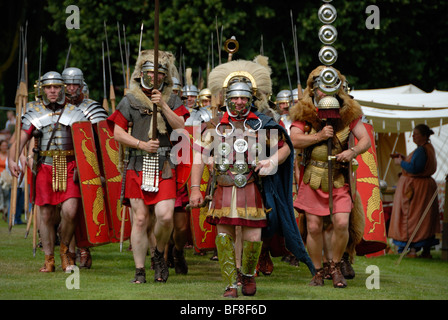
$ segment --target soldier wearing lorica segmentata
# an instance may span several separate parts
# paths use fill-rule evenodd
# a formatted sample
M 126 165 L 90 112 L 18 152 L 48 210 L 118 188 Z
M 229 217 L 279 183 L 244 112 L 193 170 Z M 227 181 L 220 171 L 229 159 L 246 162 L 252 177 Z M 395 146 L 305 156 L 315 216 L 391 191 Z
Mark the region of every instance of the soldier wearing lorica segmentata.
M 68 103 L 75 105 L 81 110 L 89 121 L 94 125 L 103 120 L 107 119 L 108 115 L 107 111 L 96 101 L 88 98 L 88 94 L 85 90 L 86 88 L 88 92 L 87 86 L 84 80 L 84 75 L 81 69 L 74 67 L 70 67 L 63 70 L 62 75 L 64 81 L 67 104 Z M 92 259 L 89 248 L 79 248 L 80 261 L 79 266 L 81 268 L 90 268 L 92 264 Z M 95 139 L 98 149 L 98 140 L 95 134 Z M 97 132 L 94 129 L 93 132 Z
M 71 127 L 75 122 L 87 120 L 82 111 L 74 105 L 66 103 L 62 76 L 58 72 L 51 71 L 44 74 L 38 83 L 42 88 L 42 101 L 30 103 L 27 107 L 27 111 L 22 117 L 22 123 L 20 151 L 33 136 L 37 141 L 36 158 L 38 162 L 33 165 L 36 169 L 33 187 L 39 186 L 39 192 L 31 192 L 35 195 L 34 204 L 40 207 L 40 224 L 39 228 L 45 257 L 45 263 L 40 272 L 54 272 L 55 268 L 54 253 L 54 246 L 55 232 L 54 228 L 55 214 L 57 214 L 56 206 L 60 206 L 61 222 L 61 238 L 60 251 L 62 267 L 64 271 L 70 268 L 74 263 L 75 253 L 68 250 L 69 243 L 73 237 L 76 224 L 76 215 L 81 195 L 79 187 L 75 180 L 76 176 L 75 172 L 76 164 L 74 152 Z M 11 158 L 10 167 L 11 172 L 16 175 L 19 169 L 16 164 Z
M 62 76 L 64 80 L 66 87 L 66 96 L 67 102 L 75 105 L 82 110 L 87 119 L 94 125 L 100 121 L 105 120 L 108 116 L 107 112 L 98 102 L 87 97 L 84 90 L 87 87 L 85 83 L 84 78 L 83 72 L 79 68 L 73 67 L 69 67 L 62 72 Z
M 74 155 L 71 126 L 74 122 L 87 120 L 84 113 L 74 105 L 65 102 L 64 94 L 60 92 L 60 97 L 56 103 L 51 103 L 44 93 L 42 102 L 32 102 L 27 107 L 27 111 L 22 118 L 22 129 L 32 136 L 34 129 L 40 132 L 39 144 L 40 154 L 42 158 L 41 163 L 48 165 L 54 166 L 52 170 L 52 189 L 54 192 L 61 191 L 67 191 L 67 166 L 74 165 Z M 56 72 L 49 72 L 42 77 L 42 87 L 46 87 L 57 84 L 63 87 L 63 81 L 61 76 Z M 40 197 L 36 195 L 36 204 L 41 205 L 46 204 L 44 200 L 40 201 Z M 49 197 L 47 200 L 54 204 L 58 204 L 57 200 Z

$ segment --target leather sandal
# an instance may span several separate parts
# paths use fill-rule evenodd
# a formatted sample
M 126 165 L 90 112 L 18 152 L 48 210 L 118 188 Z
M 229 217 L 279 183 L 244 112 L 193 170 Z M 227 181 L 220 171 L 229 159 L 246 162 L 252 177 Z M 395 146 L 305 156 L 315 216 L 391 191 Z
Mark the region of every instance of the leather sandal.
M 55 264 L 54 255 L 45 255 L 45 259 L 44 266 L 38 271 L 41 272 L 55 272 Z
M 79 267 L 82 268 L 90 269 L 92 264 L 92 256 L 91 256 L 89 248 L 78 248 L 80 257 Z
M 331 265 L 331 272 L 333 283 L 334 288 L 344 288 L 348 285 L 347 284 L 346 280 L 342 274 L 341 269 L 341 262 L 333 262 L 332 260 Z
M 257 270 L 262 272 L 264 276 L 268 276 L 272 274 L 274 267 L 274 266 L 269 253 L 269 250 L 263 247 L 258 261 Z
M 184 250 L 178 251 L 175 246 L 173 246 L 172 253 L 172 254 L 174 261 L 174 266 L 176 274 L 187 274 L 188 272 L 188 267 L 184 254 Z
M 330 262 L 325 262 L 323 263 L 324 275 L 324 279 L 327 280 L 331 280 L 332 278 L 331 273 L 331 269 Z
M 316 269 L 316 273 L 313 277 L 310 283 L 308 284 L 311 286 L 323 286 L 324 284 L 324 269 L 322 268 L 318 268 L 320 269 Z
M 75 264 L 76 254 L 70 252 L 68 246 L 63 243 L 60 243 L 60 251 L 61 263 L 63 271 L 67 271 L 72 269 L 72 268 Z
M 230 298 L 237 298 L 238 296 L 238 292 L 237 288 L 232 288 L 228 287 L 227 289 L 226 287 L 225 293 L 224 291 L 223 297 Z
M 146 283 L 146 275 L 145 268 L 136 268 L 135 273 L 135 278 L 130 282 L 138 284 Z
M 241 279 L 242 281 L 242 291 L 243 295 L 247 296 L 251 296 L 255 295 L 256 291 L 256 285 L 255 278 L 254 276 L 250 276 L 242 275 Z
M 344 254 L 341 261 L 341 271 L 345 279 L 353 279 L 355 276 L 355 272 L 350 262 L 350 259 L 347 253 L 344 253 Z
M 169 275 L 169 271 L 168 267 L 164 258 L 164 254 L 159 252 L 156 247 L 154 254 L 154 271 L 155 269 L 154 277 L 154 281 L 156 282 L 160 282 L 165 283 L 167 280 Z

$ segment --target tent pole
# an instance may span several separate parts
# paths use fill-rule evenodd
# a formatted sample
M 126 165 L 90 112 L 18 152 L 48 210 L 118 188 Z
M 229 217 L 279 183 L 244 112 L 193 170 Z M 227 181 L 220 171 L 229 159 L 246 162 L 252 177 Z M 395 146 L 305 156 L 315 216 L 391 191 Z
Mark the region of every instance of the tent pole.
M 391 163 L 392 159 L 393 158 L 389 157 L 388 163 L 382 180 L 386 181 L 386 177 Z M 401 133 L 397 132 L 397 136 L 391 153 L 395 153 L 396 146 L 399 138 L 399 134 Z

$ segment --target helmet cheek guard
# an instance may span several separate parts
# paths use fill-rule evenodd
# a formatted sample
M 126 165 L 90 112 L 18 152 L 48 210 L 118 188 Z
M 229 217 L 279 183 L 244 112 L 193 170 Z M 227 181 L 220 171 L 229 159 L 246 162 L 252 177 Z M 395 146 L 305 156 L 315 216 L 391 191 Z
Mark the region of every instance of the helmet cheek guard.
M 146 89 L 150 89 L 150 90 L 154 88 L 154 83 L 153 78 L 152 76 L 147 73 L 149 72 L 142 71 L 142 74 L 140 80 L 142 86 Z M 158 90 L 161 91 L 163 90 L 165 84 L 164 80 L 165 76 L 164 74 L 164 77 L 160 82 Z
M 231 117 L 240 118 L 247 116 L 249 114 L 251 107 L 253 98 L 252 94 L 252 90 L 251 86 L 247 83 L 238 81 L 238 82 L 231 83 L 228 87 L 226 94 L 226 107 L 228 112 Z M 241 110 L 237 110 L 234 102 L 232 102 L 232 98 L 239 98 L 239 97 L 249 99 L 245 105 Z
M 51 103 L 46 94 L 44 87 L 51 86 L 59 86 L 62 88 L 59 92 L 58 97 L 56 103 L 60 105 L 64 105 L 65 103 L 65 93 L 63 77 L 57 72 L 53 71 L 52 71 L 45 73 L 42 77 L 40 83 L 41 88 L 42 86 L 42 99 L 45 106 L 47 106 Z
M 236 107 L 235 103 L 231 101 L 230 102 L 229 98 L 226 104 L 227 111 L 231 117 L 239 118 L 243 118 L 249 114 L 251 107 L 251 100 L 249 100 L 241 110 L 237 110 Z
M 146 61 L 142 66 L 141 73 L 140 82 L 142 86 L 146 89 L 150 89 L 150 90 L 154 88 L 154 81 L 153 77 L 148 73 L 150 72 L 154 72 L 155 68 L 153 62 L 150 61 Z M 158 69 L 159 73 L 164 75 L 163 79 L 160 81 L 158 91 L 162 91 L 165 84 L 165 78 L 168 71 L 167 67 L 159 64 Z
M 78 98 L 81 94 L 83 91 L 84 80 L 83 73 L 79 68 L 74 67 L 70 67 L 65 69 L 62 73 L 62 77 L 66 86 L 68 85 L 72 84 L 79 85 L 78 89 L 72 94 L 71 94 L 67 91 L 67 87 L 66 87 L 65 92 L 65 93 L 69 98 L 74 99 Z
M 61 88 L 60 92 L 59 90 L 58 98 L 56 102 L 56 103 L 60 105 L 64 105 L 65 103 L 65 92 L 64 88 Z M 47 96 L 44 89 L 43 91 L 42 89 L 42 99 L 45 106 L 47 106 L 51 103 Z

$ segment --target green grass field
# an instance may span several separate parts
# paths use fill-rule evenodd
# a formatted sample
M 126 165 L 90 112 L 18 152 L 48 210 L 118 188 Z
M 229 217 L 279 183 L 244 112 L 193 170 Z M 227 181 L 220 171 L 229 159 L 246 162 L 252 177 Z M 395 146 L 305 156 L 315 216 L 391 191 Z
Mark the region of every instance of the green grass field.
M 209 260 L 211 253 L 204 256 L 193 255 L 193 249 L 186 249 L 186 258 L 189 265 L 189 275 L 176 275 L 174 269 L 170 269 L 170 276 L 166 284 L 153 283 L 153 271 L 149 270 L 149 257 L 147 265 L 147 283 L 138 285 L 130 283 L 134 275 L 134 265 L 131 251 L 119 252 L 119 244 L 109 244 L 92 249 L 93 263 L 91 270 L 79 270 L 79 289 L 68 289 L 66 283 L 70 281 L 72 274 L 63 272 L 60 268 L 60 261 L 57 247 L 55 256 L 57 268 L 55 273 L 45 274 L 37 272 L 44 262 L 44 254 L 39 248 L 34 258 L 32 252 L 32 235 L 24 239 L 26 225 L 14 226 L 10 234 L 7 225 L 2 219 L 0 223 L 0 300 L 190 300 L 221 300 L 224 287 L 220 274 L 218 262 Z M 432 250 L 433 260 L 404 258 L 397 266 L 398 255 L 387 255 L 373 258 L 357 257 L 354 266 L 356 273 L 355 279 L 348 281 L 348 288 L 336 290 L 328 280 L 323 287 L 308 287 L 311 276 L 305 264 L 295 267 L 283 262 L 278 258 L 274 258 L 274 273 L 270 276 L 260 275 L 257 279 L 257 294 L 253 297 L 246 297 L 240 294 L 239 302 L 257 300 L 446 300 L 448 296 L 448 262 L 440 260 L 440 251 Z M 372 283 L 369 266 L 375 266 L 379 272 L 379 288 L 368 289 L 367 284 Z M 123 247 L 129 246 L 127 241 Z

